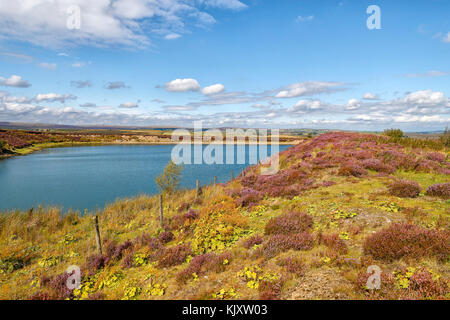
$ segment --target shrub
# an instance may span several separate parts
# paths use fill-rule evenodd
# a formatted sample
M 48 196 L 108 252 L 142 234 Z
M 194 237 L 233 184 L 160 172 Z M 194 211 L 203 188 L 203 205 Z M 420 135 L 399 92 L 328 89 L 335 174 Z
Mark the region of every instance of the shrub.
M 367 271 L 360 272 L 356 281 L 357 287 L 363 291 L 366 296 L 370 299 L 408 300 L 427 299 L 444 299 L 449 289 L 447 281 L 441 277 L 436 277 L 436 274 L 424 268 L 418 269 L 408 267 L 410 268 L 405 268 L 397 269 L 392 273 L 381 272 L 381 276 L 380 289 L 376 290 L 369 290 L 366 286 L 368 280 L 371 274 L 366 272 Z
M 220 254 L 216 254 L 214 258 L 211 262 L 207 264 L 207 269 L 215 272 L 218 273 L 225 271 L 226 266 L 232 261 L 232 255 L 230 251 L 227 251 Z
M 119 245 L 113 241 L 107 241 L 105 247 L 105 251 L 104 255 L 94 254 L 87 257 L 85 267 L 90 275 L 95 274 L 99 270 L 103 268 L 107 265 L 113 261 L 117 261 L 122 259 L 123 253 L 127 250 L 133 250 L 133 243 L 128 240 L 123 243 Z
M 322 234 L 320 238 L 320 242 L 322 243 L 329 248 L 330 248 L 336 251 L 341 254 L 346 254 L 348 250 L 346 243 L 341 239 L 340 238 L 338 234 Z
M 88 256 L 86 260 L 86 267 L 90 275 L 95 274 L 98 270 L 102 268 L 106 265 L 105 261 L 105 257 L 101 255 L 97 254 L 93 254 L 93 255 Z
M 52 278 L 42 279 L 41 282 L 44 286 L 48 286 L 51 289 L 52 293 L 52 299 L 61 300 L 65 299 L 70 297 L 73 291 L 68 288 L 66 283 L 70 275 L 69 273 L 65 272 L 63 273 L 58 275 Z
M 106 246 L 105 247 L 105 254 L 104 261 L 105 265 L 109 263 L 110 261 L 114 260 L 116 261 L 121 259 L 124 251 L 128 249 L 133 247 L 133 243 L 128 240 L 123 243 L 119 245 L 112 241 L 108 242 Z
M 194 274 L 197 276 L 204 274 L 209 271 L 213 271 L 218 273 L 224 271 L 226 266 L 231 260 L 231 254 L 227 252 L 220 255 L 218 255 L 211 253 L 206 253 L 195 257 L 190 261 L 189 266 L 185 269 L 178 273 L 177 277 L 177 281 L 181 282 L 185 282 L 190 279 L 192 279 Z
M 363 246 L 364 254 L 372 255 L 375 258 L 390 261 L 404 257 L 420 258 L 425 256 L 432 257 L 436 257 L 440 260 L 444 260 L 449 258 L 450 250 L 450 231 L 430 230 L 416 225 L 405 223 L 395 223 L 386 228 L 366 238 Z
M 190 207 L 190 203 L 184 202 L 178 207 L 178 213 L 181 213 L 187 211 Z
M 261 280 L 259 284 L 258 290 L 260 295 L 259 298 L 262 300 L 276 300 L 280 299 L 282 288 L 283 283 L 281 279 L 277 279 L 279 280 Z
M 418 183 L 414 181 L 404 180 L 397 180 L 389 185 L 388 188 L 391 195 L 403 198 L 413 198 L 419 196 L 421 189 Z
M 207 260 L 211 259 L 215 255 L 211 253 L 207 253 L 205 254 L 204 254 L 193 257 L 189 264 L 189 266 L 185 269 L 181 271 L 177 274 L 177 281 L 181 282 L 185 282 L 192 278 L 195 273 L 197 275 L 201 273 L 201 270 L 203 266 Z
M 157 238 L 151 238 L 148 243 L 149 249 L 153 251 L 160 249 L 162 249 L 164 247 L 160 240 Z
M 158 239 L 161 243 L 165 244 L 173 240 L 174 239 L 174 235 L 173 233 L 169 231 L 166 231 L 159 234 Z
M 415 272 L 409 279 L 410 283 L 409 284 L 410 289 L 415 291 L 422 297 L 444 297 L 449 291 L 448 285 L 444 279 L 436 279 L 430 271 L 426 269 L 420 269 Z
M 189 210 L 189 211 L 184 214 L 181 214 L 173 216 L 170 220 L 170 229 L 172 230 L 176 230 L 181 228 L 185 226 L 188 221 L 190 223 L 199 217 L 199 213 L 196 211 L 192 209 Z
M 188 244 L 184 244 L 182 245 L 178 245 L 173 247 L 167 248 L 162 251 L 159 256 L 158 266 L 161 267 L 169 267 L 181 264 L 186 261 L 186 259 L 191 253 L 191 248 Z
M 243 188 L 240 194 L 240 197 L 237 199 L 236 204 L 238 206 L 251 206 L 257 204 L 264 196 L 262 193 L 253 189 L 247 188 Z
M 444 199 L 450 199 L 450 183 L 443 183 L 441 184 L 436 184 L 432 185 L 427 188 L 426 193 L 427 195 L 432 196 L 440 197 Z
M 304 213 L 296 212 L 292 212 L 273 218 L 266 224 L 265 229 L 265 234 L 269 235 L 272 234 L 288 234 L 302 232 L 312 227 L 313 222 L 312 217 Z
M 184 213 L 184 218 L 187 220 L 194 220 L 198 218 L 199 217 L 199 213 L 198 212 L 191 209 L 192 210 L 189 210 L 185 215 Z
M 379 159 L 371 158 L 373 159 L 368 159 L 364 160 L 362 164 L 365 169 L 367 169 L 379 172 L 387 173 L 391 173 L 395 171 L 395 167 L 394 169 L 392 166 L 385 164 L 381 161 Z
M 312 249 L 313 245 L 313 238 L 311 234 L 307 232 L 292 235 L 278 234 L 271 236 L 263 245 L 260 251 L 266 258 L 270 258 L 274 257 L 280 253 L 287 251 L 291 249 L 298 250 L 308 250 Z
M 263 238 L 259 235 L 255 235 L 245 239 L 243 245 L 246 249 L 250 249 L 251 248 L 255 245 L 258 245 L 262 243 L 263 242 Z
M 400 129 L 388 129 L 384 131 L 384 135 L 388 136 L 392 138 L 402 138 L 403 136 L 403 131 Z
M 121 264 L 122 268 L 127 269 L 131 268 L 133 265 L 134 259 L 134 253 L 131 251 L 126 254 Z
M 359 177 L 364 175 L 367 174 L 367 171 L 360 165 L 356 163 L 348 163 L 341 166 L 338 172 L 339 175 L 346 176 L 352 176 Z
M 283 259 L 278 263 L 279 265 L 284 267 L 288 273 L 294 274 L 297 276 L 301 276 L 305 275 L 306 267 L 302 260 L 301 260 L 297 258 L 289 257 L 284 259 Z
M 148 245 L 153 239 L 153 238 L 150 234 L 146 233 L 142 233 L 142 234 L 134 239 L 133 243 L 139 247 Z
M 298 250 L 308 250 L 312 249 L 313 245 L 314 242 L 313 237 L 309 232 L 302 232 L 304 233 L 300 233 L 289 236 L 289 244 L 291 249 Z
M 439 172 L 441 168 L 439 164 L 433 161 L 425 159 L 420 159 L 422 160 L 418 161 L 415 167 L 415 170 L 429 173 L 434 172 Z
M 441 163 L 444 163 L 446 159 L 446 156 L 443 154 L 439 152 L 431 152 L 426 154 L 426 157 L 430 160 Z

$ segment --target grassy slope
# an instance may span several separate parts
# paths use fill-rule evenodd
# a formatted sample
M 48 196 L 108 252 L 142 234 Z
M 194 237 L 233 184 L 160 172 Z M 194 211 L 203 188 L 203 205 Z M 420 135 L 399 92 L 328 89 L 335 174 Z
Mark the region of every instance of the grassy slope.
M 81 292 L 72 293 L 71 298 L 101 297 L 108 299 L 203 299 L 220 298 L 255 299 L 267 297 L 261 289 L 266 282 L 280 284 L 282 290 L 274 289 L 280 299 L 349 299 L 406 297 L 411 287 L 401 288 L 401 278 L 396 277 L 398 287 L 383 289 L 381 294 L 365 291 L 358 279 L 365 273 L 368 265 L 376 264 L 387 274 L 409 267 L 424 268 L 433 272 L 441 283 L 450 280 L 450 260 L 438 261 L 435 257 L 407 258 L 392 261 L 376 260 L 363 253 L 363 243 L 368 236 L 394 222 L 408 221 L 428 229 L 449 230 L 449 200 L 424 195 L 425 189 L 432 184 L 448 182 L 448 176 L 435 168 L 431 170 L 407 170 L 400 168 L 390 175 L 370 171 L 362 177 L 342 176 L 337 173 L 340 165 L 333 156 L 345 150 L 365 151 L 364 147 L 355 149 L 353 142 L 378 141 L 365 135 L 351 134 L 333 140 L 330 134 L 303 143 L 281 155 L 281 172 L 307 170 L 308 177 L 314 177 L 314 184 L 295 195 L 265 196 L 257 199 L 249 206 L 235 204 L 243 197 L 242 188 L 252 186 L 242 177 L 254 174 L 255 167 L 227 185 L 210 186 L 204 189 L 201 197 L 196 200 L 195 191 L 181 191 L 166 200 L 165 213 L 167 228 L 172 230 L 175 238 L 164 246 L 170 248 L 182 244 L 190 244 L 194 252 L 180 264 L 168 267 L 157 265 L 162 258 L 149 248 L 149 236 L 155 237 L 162 232 L 158 218 L 158 201 L 156 197 L 144 196 L 119 201 L 107 207 L 100 215 L 100 226 L 105 250 L 107 238 L 120 244 L 129 239 L 133 241 L 133 251 L 126 249 L 121 258 L 111 261 L 104 267 L 93 271 L 87 264 L 87 257 L 96 253 L 92 217 L 71 213 L 62 218 L 57 209 L 47 209 L 25 213 L 11 213 L 0 216 L 0 287 L 0 299 L 25 299 L 37 293 L 40 297 L 61 298 L 65 295 L 56 295 L 57 285 L 42 282 L 43 276 L 52 277 L 63 273 L 69 265 L 79 265 L 84 273 Z M 292 211 L 306 212 L 315 221 L 309 231 L 315 239 L 312 249 L 280 251 L 275 257 L 268 257 L 260 250 L 271 237 L 264 234 L 265 225 L 270 219 Z M 387 186 L 396 176 L 418 181 L 423 189 L 418 198 L 398 198 L 389 194 Z M 188 274 L 186 283 L 177 281 L 177 275 L 188 267 L 191 257 L 206 252 L 218 253 L 211 265 L 199 270 L 195 275 Z M 347 246 L 347 252 L 343 253 L 326 246 L 318 240 L 319 234 L 337 234 Z M 302 265 L 298 274 L 282 265 L 285 257 L 298 258 Z M 187 204 L 201 217 L 179 224 L 176 219 L 188 211 Z M 261 235 L 264 244 L 246 249 L 243 244 L 251 235 Z M 398 145 L 393 147 L 421 158 L 428 151 L 404 149 Z M 313 159 L 329 155 L 331 164 L 319 167 L 322 162 Z M 303 187 L 301 177 L 289 184 Z M 346 160 L 355 161 L 357 154 L 346 154 Z M 377 147 L 394 148 L 389 144 L 379 141 Z M 335 185 L 323 186 L 323 181 L 333 181 Z M 127 256 L 131 257 L 132 263 L 125 267 Z M 244 266 L 253 268 L 247 273 L 242 273 Z M 251 283 L 253 270 L 257 280 Z M 308 151 L 312 156 L 301 160 Z

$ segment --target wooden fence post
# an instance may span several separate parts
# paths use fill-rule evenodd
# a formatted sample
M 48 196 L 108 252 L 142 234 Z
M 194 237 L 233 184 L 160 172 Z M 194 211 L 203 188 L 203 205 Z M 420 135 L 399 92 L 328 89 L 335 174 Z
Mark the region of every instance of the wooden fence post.
M 102 255 L 102 250 L 101 239 L 100 235 L 98 219 L 98 215 L 95 215 L 94 220 L 95 229 L 96 235 L 96 241 L 97 249 L 99 254 Z
M 161 193 L 159 197 L 160 207 L 160 222 L 162 228 L 164 225 L 163 207 L 163 196 Z
M 231 182 L 234 178 L 233 175 L 233 171 L 231 171 Z
M 199 183 L 199 181 L 197 178 L 196 183 L 196 200 L 202 193 L 202 189 Z
M 214 176 L 214 187 L 216 184 L 217 180 L 217 176 Z

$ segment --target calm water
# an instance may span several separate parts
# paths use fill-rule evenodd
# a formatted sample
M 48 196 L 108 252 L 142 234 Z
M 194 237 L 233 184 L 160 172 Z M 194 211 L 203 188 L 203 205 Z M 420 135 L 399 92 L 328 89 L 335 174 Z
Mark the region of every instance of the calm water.
M 44 206 L 55 205 L 65 209 L 90 210 L 101 209 L 106 204 L 119 198 L 135 196 L 140 193 L 153 194 L 157 193 L 157 188 L 154 182 L 154 178 L 159 175 L 170 159 L 173 146 L 169 145 L 115 145 L 110 146 L 80 147 L 49 149 L 25 156 L 0 160 L 0 210 L 19 209 L 27 209 L 40 204 Z M 199 179 L 201 184 L 210 184 L 216 175 L 218 183 L 229 181 L 232 171 L 236 177 L 248 164 L 248 146 L 246 146 L 246 165 L 220 165 L 185 165 L 181 184 L 182 188 L 194 188 L 196 179 Z M 285 149 L 290 146 L 280 146 L 280 151 Z M 224 160 L 226 153 L 224 147 Z

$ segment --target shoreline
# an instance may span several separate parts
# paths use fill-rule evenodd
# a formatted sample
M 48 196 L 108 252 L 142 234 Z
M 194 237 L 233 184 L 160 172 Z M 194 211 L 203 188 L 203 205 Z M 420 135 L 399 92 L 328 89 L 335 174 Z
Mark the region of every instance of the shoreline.
M 125 145 L 167 145 L 188 144 L 172 141 L 174 142 L 166 141 L 161 142 L 157 142 L 151 141 L 153 142 L 72 142 L 50 143 L 38 144 L 25 148 L 19 150 L 12 154 L 8 154 L 0 155 L 0 160 L 7 159 L 18 156 L 24 156 L 29 155 L 36 152 L 48 149 L 57 148 L 84 147 L 89 146 L 87 147 L 102 146 Z M 302 138 L 298 140 L 278 142 L 279 145 L 295 145 L 301 142 Z M 246 143 L 233 143 L 233 145 L 255 145 L 255 143 L 244 142 Z M 217 144 L 215 143 L 203 142 L 202 145 Z M 263 145 L 272 145 L 271 141 Z M 226 142 L 221 145 L 228 145 Z

